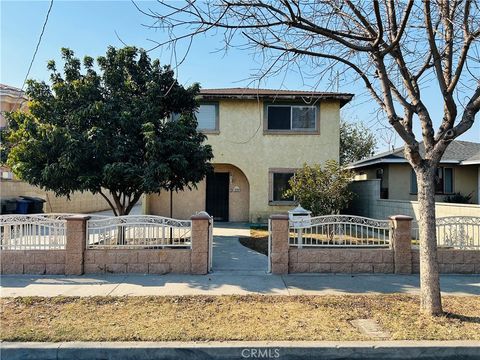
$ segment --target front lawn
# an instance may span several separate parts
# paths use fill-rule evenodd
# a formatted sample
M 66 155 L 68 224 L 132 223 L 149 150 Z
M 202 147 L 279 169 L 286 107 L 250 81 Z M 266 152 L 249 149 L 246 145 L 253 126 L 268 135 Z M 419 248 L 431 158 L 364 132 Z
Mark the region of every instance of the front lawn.
M 7 341 L 202 341 L 227 340 L 370 340 L 368 336 L 361 333 L 349 322 L 356 319 L 373 319 L 390 335 L 390 340 L 480 340 L 480 298 L 444 296 L 444 309 L 449 313 L 437 319 L 418 315 L 418 297 L 402 295 L 320 296 L 253 296 L 186 296 L 164 297 L 103 297 L 81 298 L 70 297 L 36 298 L 1 298 L 0 340 Z

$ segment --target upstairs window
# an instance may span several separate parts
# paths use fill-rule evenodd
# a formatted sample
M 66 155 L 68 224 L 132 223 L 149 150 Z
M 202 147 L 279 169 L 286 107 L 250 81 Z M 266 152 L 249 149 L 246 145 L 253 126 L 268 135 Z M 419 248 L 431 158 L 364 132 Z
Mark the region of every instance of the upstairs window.
M 201 104 L 198 109 L 196 113 L 196 117 L 197 119 L 198 125 L 197 129 L 201 131 L 214 131 L 218 130 L 218 104 Z
M 270 130 L 305 131 L 315 131 L 316 129 L 317 110 L 316 106 L 278 105 L 269 105 L 267 108 L 267 129 Z

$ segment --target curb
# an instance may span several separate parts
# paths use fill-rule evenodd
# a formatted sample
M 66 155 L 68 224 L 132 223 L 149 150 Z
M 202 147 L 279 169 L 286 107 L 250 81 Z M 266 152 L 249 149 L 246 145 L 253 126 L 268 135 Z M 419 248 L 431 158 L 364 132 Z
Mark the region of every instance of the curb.
M 0 356 L 2 360 L 44 360 L 83 359 L 122 360 L 141 359 L 145 360 L 156 359 L 199 359 L 203 360 L 212 359 L 216 360 L 257 359 L 324 359 L 328 360 L 351 359 L 436 359 L 480 359 L 480 341 L 380 341 L 358 342 L 289 342 L 285 341 L 239 342 L 226 342 L 86 342 L 36 343 L 6 342 L 0 343 Z

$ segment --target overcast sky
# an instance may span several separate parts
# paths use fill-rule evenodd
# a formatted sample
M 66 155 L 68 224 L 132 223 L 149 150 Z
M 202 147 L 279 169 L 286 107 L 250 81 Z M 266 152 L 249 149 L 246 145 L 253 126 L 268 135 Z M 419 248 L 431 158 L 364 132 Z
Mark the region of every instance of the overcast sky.
M 151 24 L 151 20 L 139 13 L 130 1 L 63 1 L 55 0 L 47 26 L 29 78 L 48 81 L 47 60 L 54 59 L 60 64 L 59 55 L 61 47 L 69 47 L 80 57 L 90 55 L 94 57 L 104 54 L 108 45 L 123 46 L 122 42 L 147 49 L 154 45 L 149 39 L 161 41 L 166 39 L 166 34 L 146 28 L 144 24 Z M 251 83 L 253 76 L 261 65 L 258 58 L 253 56 L 250 50 L 230 49 L 227 53 L 218 50 L 222 48 L 222 36 L 214 34 L 196 39 L 186 59 L 177 70 L 177 75 L 180 82 L 185 85 L 198 82 L 205 88 L 259 86 Z M 21 88 L 49 6 L 49 1 L 1 1 L 1 67 L 0 82 Z M 403 145 L 401 139 L 380 130 L 386 122 L 384 118 L 376 112 L 376 104 L 369 98 L 361 84 L 353 85 L 340 81 L 338 92 L 351 92 L 356 95 L 353 101 L 342 109 L 342 116 L 349 121 L 362 121 L 369 127 L 380 134 L 379 150 L 386 150 L 386 139 L 393 141 L 396 146 Z M 317 90 L 333 91 L 331 83 L 324 83 L 317 85 L 315 79 L 303 79 L 293 69 L 287 73 L 265 79 L 259 87 L 299 90 L 309 90 L 315 86 Z M 427 93 L 424 99 L 428 104 L 433 117 L 441 119 L 442 107 L 441 100 Z M 159 58 L 163 64 L 176 64 L 171 51 L 167 49 L 150 51 L 151 58 Z M 477 115 L 477 123 L 461 139 L 471 141 L 480 141 L 480 122 Z M 144 8 L 158 9 L 155 2 L 143 1 L 138 3 Z M 177 60 L 183 55 L 178 52 Z

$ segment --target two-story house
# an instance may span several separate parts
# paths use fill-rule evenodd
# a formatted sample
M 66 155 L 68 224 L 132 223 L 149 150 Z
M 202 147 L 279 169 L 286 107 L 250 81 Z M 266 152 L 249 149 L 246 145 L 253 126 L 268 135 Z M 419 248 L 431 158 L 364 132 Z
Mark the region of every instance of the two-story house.
M 284 212 L 292 208 L 293 200 L 284 198 L 283 193 L 288 186 L 288 181 L 295 171 L 305 163 L 309 164 L 322 163 L 329 159 L 339 160 L 339 134 L 340 108 L 352 99 L 353 94 L 301 91 L 238 88 L 202 89 L 199 98 L 200 106 L 197 114 L 198 128 L 209 137 L 207 142 L 213 147 L 213 157 L 214 173 L 207 176 L 205 180 L 198 184 L 198 189 L 173 193 L 173 218 L 187 218 L 199 211 L 206 211 L 213 216 L 216 221 L 249 221 L 254 222 L 265 221 L 270 214 Z M 143 201 L 145 213 L 166 216 L 170 216 L 170 193 L 164 192 L 159 195 L 154 194 L 145 196 Z

